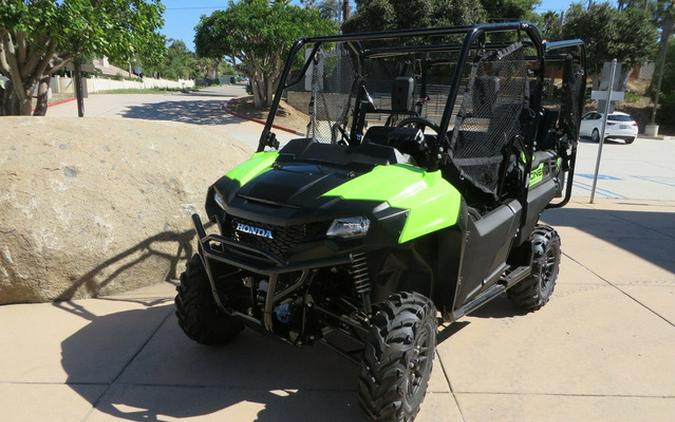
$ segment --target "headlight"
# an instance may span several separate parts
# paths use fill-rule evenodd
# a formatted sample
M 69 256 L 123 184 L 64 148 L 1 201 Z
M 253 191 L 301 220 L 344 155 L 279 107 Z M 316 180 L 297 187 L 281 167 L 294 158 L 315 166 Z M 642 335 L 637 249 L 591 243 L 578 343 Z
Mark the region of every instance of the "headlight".
M 214 200 L 219 207 L 223 210 L 226 210 L 226 206 L 224 198 L 219 192 L 215 191 L 214 198 Z
M 339 218 L 334 220 L 326 233 L 327 237 L 337 237 L 345 239 L 351 239 L 363 237 L 366 235 L 369 229 L 370 223 L 369 219 L 364 217 L 352 217 L 348 218 Z

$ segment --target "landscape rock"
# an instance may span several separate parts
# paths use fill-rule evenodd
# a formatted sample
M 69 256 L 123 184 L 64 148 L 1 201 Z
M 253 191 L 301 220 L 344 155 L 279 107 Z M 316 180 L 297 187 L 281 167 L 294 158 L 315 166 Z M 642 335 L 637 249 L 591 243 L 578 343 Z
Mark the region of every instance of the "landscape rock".
M 187 257 L 194 253 L 194 235 L 189 215 L 196 211 L 202 213 L 206 190 L 223 173 L 250 155 L 248 148 L 223 136 L 223 128 L 164 122 L 110 118 L 62 118 L 4 117 L 0 120 L 0 304 L 59 300 L 108 294 L 177 278 Z

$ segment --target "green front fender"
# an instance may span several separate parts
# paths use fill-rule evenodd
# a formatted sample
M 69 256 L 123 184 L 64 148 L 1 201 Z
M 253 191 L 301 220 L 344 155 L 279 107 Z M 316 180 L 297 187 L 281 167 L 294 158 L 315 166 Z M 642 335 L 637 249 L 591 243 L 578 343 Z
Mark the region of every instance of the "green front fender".
M 254 154 L 247 160 L 241 163 L 226 173 L 227 177 L 235 181 L 239 182 L 239 186 L 242 186 L 257 176 L 270 169 L 273 164 L 276 160 L 278 156 L 278 151 L 267 151 L 265 152 L 258 152 Z
M 456 224 L 458 219 L 461 205 L 461 195 L 456 188 L 443 179 L 440 171 L 428 172 L 415 166 L 403 164 L 377 166 L 370 172 L 349 181 L 327 192 L 322 196 L 336 196 L 348 200 L 361 200 L 386 202 L 392 207 L 408 210 L 408 215 L 398 241 L 403 243 L 427 234 Z

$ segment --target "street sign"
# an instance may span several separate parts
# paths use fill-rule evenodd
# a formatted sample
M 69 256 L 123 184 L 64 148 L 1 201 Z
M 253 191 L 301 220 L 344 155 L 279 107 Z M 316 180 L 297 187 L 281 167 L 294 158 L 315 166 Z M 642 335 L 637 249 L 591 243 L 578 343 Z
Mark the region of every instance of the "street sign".
M 601 101 L 606 101 L 608 97 L 608 91 L 599 91 L 593 90 L 591 94 L 591 99 Z M 619 101 L 623 101 L 625 93 L 624 91 L 612 91 L 610 101 L 612 102 Z
M 606 91 L 599 91 L 605 100 L 598 103 L 603 106 L 603 110 L 602 123 L 596 163 L 590 199 L 589 203 L 593 204 L 596 189 L 600 166 L 601 157 L 603 148 L 608 116 L 611 112 L 612 102 L 617 101 L 613 98 L 617 92 L 615 89 L 615 85 L 617 70 L 617 60 L 615 59 L 611 62 L 609 74 L 609 81 L 602 79 L 600 86 L 602 90 L 604 84 Z

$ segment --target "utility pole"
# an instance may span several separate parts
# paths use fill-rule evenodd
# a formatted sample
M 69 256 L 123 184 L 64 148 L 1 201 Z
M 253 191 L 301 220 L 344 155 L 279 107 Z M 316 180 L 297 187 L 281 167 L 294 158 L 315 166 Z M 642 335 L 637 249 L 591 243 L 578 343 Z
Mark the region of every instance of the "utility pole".
M 592 0 L 589 0 L 588 3 L 588 9 L 590 9 L 592 5 Z

